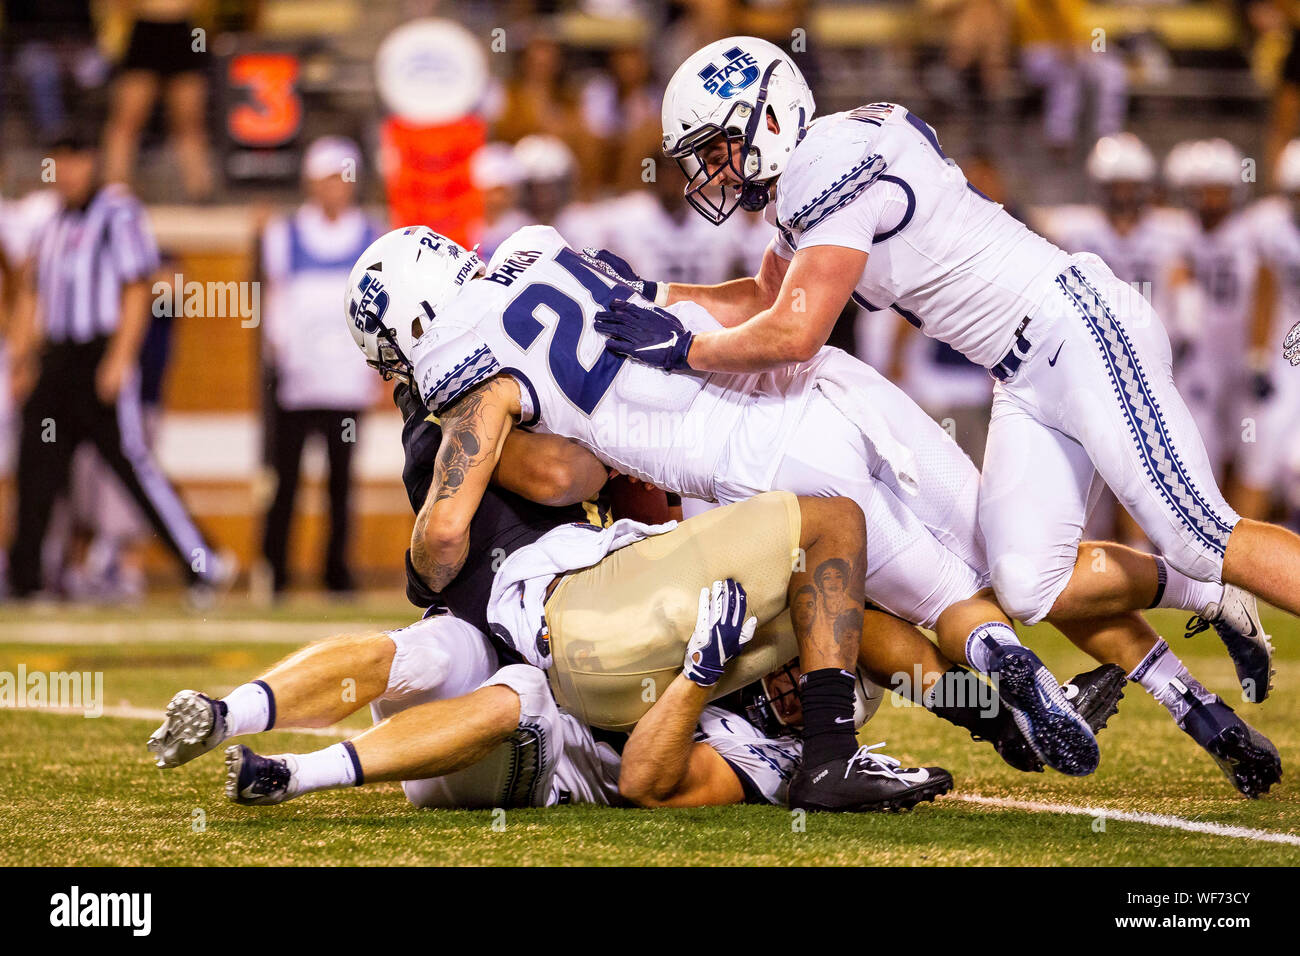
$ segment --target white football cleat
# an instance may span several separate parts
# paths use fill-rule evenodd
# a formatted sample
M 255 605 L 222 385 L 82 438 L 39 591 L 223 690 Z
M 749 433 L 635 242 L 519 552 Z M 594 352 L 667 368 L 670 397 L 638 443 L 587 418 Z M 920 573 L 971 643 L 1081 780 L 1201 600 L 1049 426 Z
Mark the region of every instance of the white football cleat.
M 149 738 L 147 747 L 155 756 L 159 768 L 175 768 L 213 749 L 226 739 L 225 703 L 193 690 L 183 690 L 175 695 L 167 706 L 163 723 Z

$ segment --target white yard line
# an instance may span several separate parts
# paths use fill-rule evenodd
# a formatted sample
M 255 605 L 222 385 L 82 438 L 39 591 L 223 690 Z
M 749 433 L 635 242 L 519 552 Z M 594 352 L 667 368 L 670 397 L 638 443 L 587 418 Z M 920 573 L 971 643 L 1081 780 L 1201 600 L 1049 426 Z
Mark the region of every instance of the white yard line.
M 135 643 L 172 643 L 182 650 L 186 642 L 205 643 L 244 643 L 301 644 L 339 634 L 363 634 L 388 629 L 374 621 L 269 621 L 193 620 L 176 619 L 109 622 L 86 621 L 70 622 L 47 621 L 0 624 L 0 644 L 33 645 L 89 645 Z
M 1042 813 L 1049 813 L 1102 818 L 1115 821 L 1136 823 L 1225 837 L 1300 846 L 1300 836 L 1240 826 L 1193 820 L 1171 815 L 1114 810 L 1101 807 L 1085 807 L 1067 804 L 1036 802 L 984 796 L 977 794 L 952 794 L 940 799 L 965 802 L 986 806 Z

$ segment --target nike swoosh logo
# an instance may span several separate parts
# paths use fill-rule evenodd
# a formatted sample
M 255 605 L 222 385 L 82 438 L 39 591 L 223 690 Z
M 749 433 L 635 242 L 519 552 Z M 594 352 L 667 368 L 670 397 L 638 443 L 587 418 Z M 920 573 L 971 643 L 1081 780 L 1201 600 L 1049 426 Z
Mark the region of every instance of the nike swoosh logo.
M 845 724 L 854 722 L 854 718 L 850 718 L 836 717 L 834 721 L 838 724 Z
M 874 769 L 865 769 L 861 772 L 898 779 L 906 783 L 913 784 L 923 783 L 929 780 L 929 772 L 921 767 L 908 771 L 889 771 Z
M 1243 601 L 1240 606 L 1250 625 L 1250 632 L 1245 636 L 1252 638 L 1256 636 L 1258 632 L 1256 627 L 1250 617 L 1247 607 Z
M 1054 367 L 1056 363 L 1064 344 L 1064 342 L 1062 342 L 1052 357 L 1048 361 L 1049 366 Z
M 674 331 L 670 339 L 644 347 L 642 350 L 666 347 L 670 347 L 675 344 L 678 334 Z

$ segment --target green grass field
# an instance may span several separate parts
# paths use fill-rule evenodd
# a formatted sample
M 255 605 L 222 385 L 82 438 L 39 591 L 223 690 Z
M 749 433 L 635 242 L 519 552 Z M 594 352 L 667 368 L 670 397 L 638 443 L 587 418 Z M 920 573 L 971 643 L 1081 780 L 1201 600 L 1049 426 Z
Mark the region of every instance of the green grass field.
M 396 598 L 345 605 L 301 605 L 267 612 L 235 607 L 203 619 L 166 603 L 132 611 L 0 609 L 0 671 L 103 671 L 105 714 L 97 719 L 30 709 L 0 709 L 0 865 L 714 864 L 959 865 L 1300 865 L 1300 773 L 1291 769 L 1268 797 L 1250 802 L 1237 795 L 1215 766 L 1141 689 L 1130 684 L 1118 714 L 1101 736 L 1103 764 L 1092 778 L 1018 774 L 962 732 L 914 708 L 885 705 L 862 733 L 863 742 L 888 741 L 888 751 L 907 762 L 938 763 L 953 771 L 955 794 L 902 815 L 808 816 L 803 826 L 784 809 L 746 806 L 689 811 L 648 811 L 586 807 L 507 811 L 503 822 L 488 812 L 418 811 L 408 807 L 396 785 L 312 795 L 276 808 L 247 809 L 225 802 L 219 752 L 171 772 L 155 769 L 143 745 L 171 693 L 187 686 L 221 695 L 304 642 L 338 632 L 394 626 L 413 617 Z M 1288 762 L 1300 751 L 1300 626 L 1280 614 L 1266 615 L 1278 649 L 1276 691 L 1263 705 L 1241 703 L 1230 662 L 1213 632 L 1182 640 L 1183 615 L 1166 612 L 1153 619 L 1194 673 L 1275 742 Z M 1061 678 L 1092 666 L 1084 656 L 1046 627 L 1032 630 L 1027 638 Z M 275 731 L 249 743 L 263 752 L 317 749 L 335 738 Z M 1105 812 L 1172 816 L 1175 827 L 1097 816 Z M 1205 823 L 1231 828 L 1238 836 L 1194 831 Z M 367 720 L 356 714 L 346 726 L 363 727 Z

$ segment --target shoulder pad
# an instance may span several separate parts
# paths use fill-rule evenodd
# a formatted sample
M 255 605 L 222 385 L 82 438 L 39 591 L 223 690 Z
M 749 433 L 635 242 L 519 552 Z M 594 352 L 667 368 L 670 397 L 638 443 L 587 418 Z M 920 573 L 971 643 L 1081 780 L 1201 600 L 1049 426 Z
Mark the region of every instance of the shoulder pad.
M 880 129 L 879 124 L 855 119 L 852 113 L 839 113 L 822 119 L 813 124 L 779 180 L 777 192 L 777 217 L 780 225 L 788 229 L 807 230 L 855 198 L 885 171 L 886 163 L 875 147 Z
M 483 338 L 472 328 L 453 326 L 434 326 L 414 344 L 411 357 L 415 385 L 426 407 L 438 415 L 471 389 L 484 382 L 499 372 L 500 364 Z

